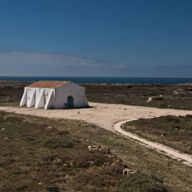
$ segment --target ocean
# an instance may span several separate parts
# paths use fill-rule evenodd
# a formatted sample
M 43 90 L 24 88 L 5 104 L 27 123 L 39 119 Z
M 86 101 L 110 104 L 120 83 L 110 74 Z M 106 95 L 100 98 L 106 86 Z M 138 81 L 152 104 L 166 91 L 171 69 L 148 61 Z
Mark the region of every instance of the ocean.
M 1 76 L 0 79 L 1 80 L 23 81 L 33 81 L 46 80 L 65 81 L 71 81 L 77 83 L 106 83 L 113 84 L 115 83 L 128 84 L 171 84 L 191 83 L 192 83 L 192 78 L 154 78 L 148 77 L 150 78 L 144 77 L 120 77 L 33 77 L 25 76 L 27 77 L 11 76 Z

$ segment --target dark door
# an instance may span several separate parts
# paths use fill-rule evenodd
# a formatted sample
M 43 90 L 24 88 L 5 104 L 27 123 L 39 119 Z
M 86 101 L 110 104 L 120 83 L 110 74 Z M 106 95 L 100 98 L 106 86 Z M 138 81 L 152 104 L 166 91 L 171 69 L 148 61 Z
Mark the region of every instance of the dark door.
M 73 97 L 72 96 L 68 96 L 68 108 L 73 108 Z

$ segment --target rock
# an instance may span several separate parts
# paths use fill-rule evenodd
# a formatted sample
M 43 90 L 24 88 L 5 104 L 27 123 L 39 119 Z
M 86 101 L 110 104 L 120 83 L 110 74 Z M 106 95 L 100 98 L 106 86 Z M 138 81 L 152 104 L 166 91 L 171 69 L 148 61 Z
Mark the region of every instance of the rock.
M 69 166 L 70 164 L 70 168 L 71 167 L 75 166 L 75 162 L 74 161 L 70 161 Z
M 173 91 L 173 94 L 177 95 L 179 93 L 177 91 Z
M 88 149 L 90 152 L 92 148 L 89 144 Z
M 62 160 L 58 158 L 55 160 L 56 165 L 57 164 L 61 164 L 62 162 Z
M 96 146 L 92 146 L 92 151 L 96 151 L 97 149 L 97 147 Z
M 144 102 L 149 103 L 153 100 L 153 97 L 149 97 L 147 101 Z
M 93 161 L 89 161 L 87 162 L 89 166 L 92 166 L 96 163 Z

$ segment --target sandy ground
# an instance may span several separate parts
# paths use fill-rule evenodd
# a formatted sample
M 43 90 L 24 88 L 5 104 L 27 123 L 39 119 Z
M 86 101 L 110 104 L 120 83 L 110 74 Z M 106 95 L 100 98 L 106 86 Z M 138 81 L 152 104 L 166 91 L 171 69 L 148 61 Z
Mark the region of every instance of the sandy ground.
M 49 110 L 30 108 L 8 107 L 0 106 L 0 110 L 18 113 L 38 116 L 52 118 L 71 119 L 75 119 L 87 121 L 87 122 L 98 125 L 102 127 L 111 131 L 116 131 L 113 127 L 115 123 L 120 121 L 127 120 L 143 118 L 148 118 L 161 116 L 166 115 L 184 115 L 191 114 L 192 116 L 192 111 L 183 110 L 169 109 L 163 109 L 147 107 L 134 106 L 115 104 L 92 103 L 88 103 L 91 107 L 92 108 L 74 109 L 69 109 Z
M 144 144 L 148 147 L 152 148 L 159 152 L 163 152 L 170 157 L 176 159 L 181 159 L 185 164 L 192 165 L 192 159 L 191 155 L 187 155 L 163 145 L 153 142 L 148 141 L 137 136 L 132 134 L 133 133 L 126 132 L 121 129 L 121 124 L 131 120 L 135 120 L 141 118 L 149 118 L 168 115 L 173 115 L 177 116 L 179 115 L 183 116 L 188 114 L 192 115 L 192 111 L 183 110 L 169 109 L 163 109 L 146 107 L 134 106 L 115 104 L 90 103 L 89 103 L 91 108 L 78 109 L 58 110 L 47 110 L 31 108 L 7 107 L 1 106 L 0 109 L 1 110 L 9 112 L 14 112 L 20 114 L 25 114 L 44 117 L 53 118 L 72 119 L 83 120 L 90 123 L 95 124 L 101 127 L 114 132 L 117 131 L 122 134 L 138 141 L 142 144 Z
M 145 107 L 116 104 L 91 103 L 88 104 L 92 107 L 91 108 L 75 109 L 70 109 L 66 110 L 62 109 L 58 110 L 46 110 L 42 109 L 28 108 L 10 107 L 0 106 L 0 110 L 22 114 L 26 114 L 30 115 L 46 117 L 51 118 L 74 119 L 87 121 L 87 122 L 98 125 L 98 126 L 102 127 L 111 131 L 116 131 L 113 127 L 115 123 L 120 121 L 127 120 L 143 118 L 149 118 L 167 115 L 177 115 L 175 116 L 182 115 L 191 114 L 192 116 L 192 111 L 183 110 L 169 109 L 164 109 Z

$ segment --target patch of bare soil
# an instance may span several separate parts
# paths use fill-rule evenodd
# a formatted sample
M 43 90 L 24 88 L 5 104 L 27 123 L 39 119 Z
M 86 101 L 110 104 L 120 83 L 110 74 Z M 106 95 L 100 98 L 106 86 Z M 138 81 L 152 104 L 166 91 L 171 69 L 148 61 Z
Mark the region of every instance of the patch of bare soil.
M 90 123 L 98 125 L 103 128 L 107 129 L 111 131 L 115 131 L 113 127 L 114 123 L 124 120 L 127 120 L 143 118 L 149 118 L 162 116 L 171 115 L 177 116 L 179 115 L 184 116 L 188 114 L 192 115 L 192 111 L 182 110 L 168 109 L 152 108 L 148 107 L 132 106 L 117 104 L 115 104 L 93 103 L 89 102 L 90 108 L 74 109 L 69 109 L 49 110 L 30 108 L 8 107 L 0 106 L 0 110 L 2 110 L 10 112 L 14 112 L 20 114 L 25 114 L 44 117 L 53 118 L 70 119 L 83 120 Z

